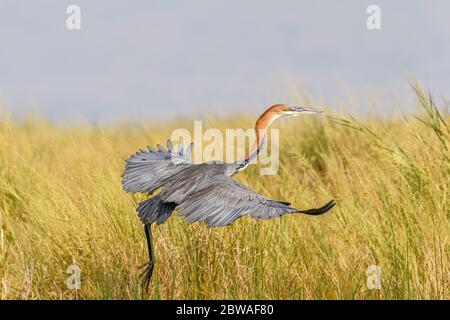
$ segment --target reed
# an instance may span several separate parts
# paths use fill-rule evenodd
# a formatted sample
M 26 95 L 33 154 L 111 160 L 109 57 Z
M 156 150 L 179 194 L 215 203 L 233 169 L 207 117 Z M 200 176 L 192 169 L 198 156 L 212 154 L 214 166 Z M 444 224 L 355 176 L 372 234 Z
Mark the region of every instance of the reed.
M 136 123 L 99 128 L 89 125 L 60 126 L 35 117 L 20 121 L 2 115 L 0 126 L 0 299 L 445 299 L 449 299 L 450 231 L 450 121 L 448 111 L 437 108 L 433 101 L 414 80 L 411 85 L 422 108 L 414 114 L 402 117 L 359 120 L 343 114 L 333 115 L 334 119 L 304 118 L 300 120 L 286 120 L 280 128 L 280 170 L 276 176 L 260 176 L 255 165 L 235 177 L 256 191 L 279 200 L 291 201 L 298 208 L 315 207 L 335 198 L 338 204 L 330 213 L 317 217 L 290 215 L 268 221 L 256 221 L 246 217 L 225 228 L 208 228 L 203 224 L 188 224 L 175 215 L 164 225 L 153 228 L 157 263 L 149 295 L 141 291 L 138 266 L 147 260 L 143 228 L 135 213 L 135 207 L 144 196 L 127 194 L 121 190 L 121 176 L 126 158 L 140 148 L 165 142 L 173 129 L 190 125 L 187 121 L 145 125 Z M 81 290 L 71 290 L 66 287 L 67 267 L 77 264 L 82 270 Z M 367 269 L 371 264 L 381 267 L 381 290 L 372 290 L 367 287 Z M 220 129 L 253 123 L 253 119 L 244 117 L 238 120 L 215 118 L 210 122 Z

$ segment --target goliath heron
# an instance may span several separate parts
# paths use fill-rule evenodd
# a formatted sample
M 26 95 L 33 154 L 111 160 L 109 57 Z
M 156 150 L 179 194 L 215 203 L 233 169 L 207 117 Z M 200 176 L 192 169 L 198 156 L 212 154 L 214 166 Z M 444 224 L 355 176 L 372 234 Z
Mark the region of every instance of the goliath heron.
M 292 106 L 284 104 L 277 104 L 266 110 L 258 119 L 255 126 L 256 136 L 256 143 L 251 152 L 247 153 L 242 161 L 231 163 L 223 163 L 213 162 L 194 164 L 191 159 L 192 143 L 184 150 L 181 142 L 176 152 L 171 141 L 167 140 L 167 150 L 160 145 L 155 149 L 148 147 L 148 151 L 140 150 L 126 161 L 126 166 L 123 176 L 123 189 L 128 192 L 139 192 L 151 195 L 160 188 L 159 194 L 140 203 L 137 209 L 138 215 L 144 225 L 148 248 L 149 262 L 144 265 L 143 282 L 147 290 L 153 271 L 155 263 L 152 240 L 151 227 L 152 223 L 161 224 L 167 220 L 174 210 L 178 210 L 187 222 L 204 222 L 210 227 L 217 227 L 226 226 L 248 213 L 255 219 L 269 219 L 289 213 L 301 213 L 311 215 L 320 215 L 330 210 L 335 204 L 333 199 L 320 208 L 315 209 L 301 210 L 291 207 L 290 203 L 272 200 L 255 192 L 230 178 L 247 167 L 250 162 L 257 157 L 264 146 L 267 129 L 273 121 L 279 118 L 310 113 L 322 113 L 309 107 Z

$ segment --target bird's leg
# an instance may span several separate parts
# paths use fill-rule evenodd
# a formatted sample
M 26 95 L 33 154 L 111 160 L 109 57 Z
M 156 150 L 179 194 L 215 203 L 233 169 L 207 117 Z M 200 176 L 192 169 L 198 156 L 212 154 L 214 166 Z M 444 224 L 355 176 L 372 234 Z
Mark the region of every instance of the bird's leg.
M 149 286 L 150 281 L 153 273 L 155 262 L 153 246 L 151 228 L 151 224 L 145 224 L 144 229 L 146 235 L 148 250 L 149 258 L 149 262 L 141 266 L 141 268 L 145 269 L 141 272 L 140 278 L 142 278 L 142 284 L 146 291 L 148 292 Z

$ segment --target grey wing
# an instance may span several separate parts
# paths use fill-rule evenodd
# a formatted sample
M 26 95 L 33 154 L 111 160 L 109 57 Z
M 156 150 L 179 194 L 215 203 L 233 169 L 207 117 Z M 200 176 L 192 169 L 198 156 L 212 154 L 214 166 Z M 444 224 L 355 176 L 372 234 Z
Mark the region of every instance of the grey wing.
M 243 185 L 225 176 L 211 176 L 208 182 L 209 183 L 182 201 L 176 208 L 180 210 L 180 216 L 184 216 L 187 222 L 192 222 L 203 221 L 212 227 L 225 226 L 233 222 L 244 215 L 249 214 L 254 218 L 259 219 L 268 219 L 280 216 L 287 213 L 302 212 L 284 203 L 269 199 L 255 192 Z
M 128 192 L 146 192 L 150 193 L 163 186 L 167 179 L 182 171 L 188 167 L 194 165 L 191 160 L 192 142 L 184 152 L 182 142 L 179 146 L 178 151 L 174 151 L 172 143 L 169 139 L 167 142 L 167 150 L 160 145 L 157 146 L 158 151 L 148 146 L 148 151 L 140 150 L 126 161 L 126 166 L 123 174 L 122 185 L 124 190 Z

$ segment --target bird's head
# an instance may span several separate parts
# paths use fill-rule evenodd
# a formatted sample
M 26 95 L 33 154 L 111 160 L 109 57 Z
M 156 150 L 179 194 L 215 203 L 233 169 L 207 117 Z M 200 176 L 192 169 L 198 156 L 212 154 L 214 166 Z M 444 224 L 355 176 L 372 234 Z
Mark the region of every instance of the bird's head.
M 272 106 L 263 113 L 258 119 L 254 128 L 258 129 L 267 128 L 271 123 L 277 119 L 287 117 L 291 117 L 306 114 L 317 113 L 321 113 L 324 111 L 308 107 L 296 106 L 284 104 L 277 104 Z
M 308 107 L 298 106 L 283 104 L 276 104 L 268 109 L 267 111 L 278 116 L 278 117 L 297 116 L 303 114 L 317 113 L 321 113 L 324 111 Z

